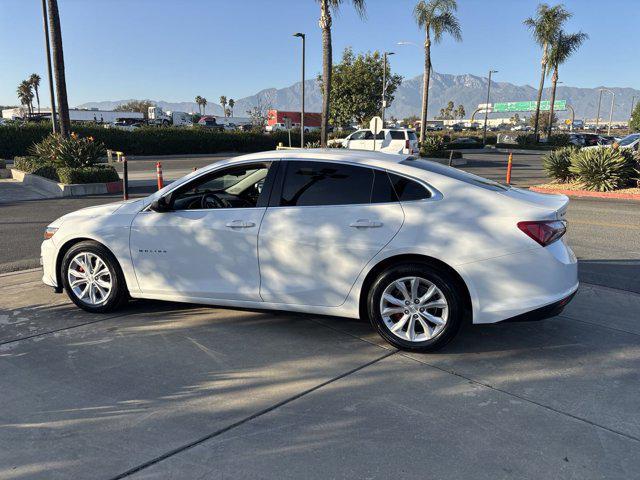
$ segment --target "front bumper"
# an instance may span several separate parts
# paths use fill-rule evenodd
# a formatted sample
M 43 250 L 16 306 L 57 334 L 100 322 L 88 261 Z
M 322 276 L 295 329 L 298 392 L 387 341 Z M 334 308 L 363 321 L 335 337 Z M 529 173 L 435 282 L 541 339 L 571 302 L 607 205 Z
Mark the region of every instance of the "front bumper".
M 43 283 L 54 288 L 57 292 L 61 291 L 61 287 L 58 284 L 56 272 L 56 257 L 57 249 L 51 239 L 43 241 L 41 245 L 41 252 L 40 261 L 43 271 L 43 275 L 42 279 Z

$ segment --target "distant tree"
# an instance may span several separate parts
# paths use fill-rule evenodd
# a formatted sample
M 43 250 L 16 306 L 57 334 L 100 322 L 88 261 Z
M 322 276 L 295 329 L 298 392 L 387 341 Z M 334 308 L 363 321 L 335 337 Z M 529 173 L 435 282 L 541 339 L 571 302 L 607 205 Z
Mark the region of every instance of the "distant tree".
M 235 100 L 232 98 L 231 97 L 228 101 L 229 108 L 231 113 L 230 114 L 231 117 L 233 117 L 233 112 L 235 104 Z
M 552 78 L 552 85 L 550 105 L 551 112 L 553 113 L 558 79 L 558 70 L 560 65 L 567 61 L 570 56 L 577 51 L 580 46 L 588 39 L 588 35 L 584 33 L 580 32 L 572 34 L 567 34 L 560 30 L 551 48 L 548 60 L 548 72 L 553 71 Z M 553 124 L 548 124 L 548 135 L 551 135 Z
M 39 87 L 40 86 L 41 78 L 38 74 L 34 73 L 32 74 L 31 74 L 28 81 L 29 81 L 34 90 L 37 102 L 38 109 L 38 113 L 40 113 Z
M 439 120 L 449 120 L 454 118 L 454 103 L 453 101 L 449 101 L 446 107 L 441 109 L 440 110 L 440 114 L 436 117 L 435 118 Z
M 32 104 L 34 96 L 31 83 L 27 80 L 23 80 L 18 86 L 16 91 L 18 99 L 22 105 L 26 106 L 28 114 L 28 117 L 31 117 L 33 110 L 33 106 Z
M 640 130 L 640 102 L 638 102 L 635 106 L 632 113 L 629 124 L 629 127 L 632 132 L 639 132 Z
M 539 128 L 543 131 L 547 131 L 550 125 L 555 124 L 558 120 L 557 116 L 554 112 L 552 118 L 549 111 L 541 111 L 539 117 L 538 122 Z M 535 116 L 531 116 L 528 120 L 530 126 L 535 127 L 536 120 Z M 550 118 L 554 119 L 550 124 L 549 120 Z
M 220 105 L 222 106 L 223 114 L 225 117 L 226 115 L 226 106 L 228 102 L 226 96 L 221 96 L 219 100 Z
M 272 104 L 271 99 L 267 98 L 264 99 L 259 97 L 254 105 L 250 109 L 245 112 L 251 119 L 252 126 L 256 130 L 262 130 L 266 123 L 268 119 L 268 114 Z
M 201 116 L 202 114 L 202 102 L 203 96 L 202 98 L 199 94 L 198 96 L 196 96 L 194 100 L 198 107 L 198 111 Z
M 382 55 L 377 52 L 354 55 L 352 48 L 345 48 L 341 61 L 333 66 L 332 73 L 331 97 L 333 105 L 330 114 L 330 121 L 335 126 L 346 126 L 355 120 L 358 124 L 362 124 L 380 112 L 382 105 L 381 93 L 383 84 L 384 61 Z M 402 76 L 390 73 L 387 65 L 387 86 L 386 90 L 388 106 L 393 101 L 395 92 L 402 81 Z M 323 89 L 323 77 L 319 75 L 317 80 Z
M 461 104 L 460 103 L 454 113 L 454 117 L 461 119 L 464 119 L 465 115 L 466 117 L 466 112 L 464 106 Z
M 202 111 L 202 113 L 203 117 L 206 113 L 206 106 L 208 103 L 207 99 L 205 97 L 201 97 Z
M 148 111 L 149 107 L 155 106 L 155 103 L 147 100 L 132 100 L 132 101 L 119 105 L 114 108 L 114 111 L 123 112 L 137 112 L 142 113 L 145 119 L 149 118 L 148 117 Z
M 541 73 L 537 96 L 537 103 L 534 118 L 534 134 L 537 138 L 539 130 L 540 105 L 543 92 L 548 60 L 549 50 L 562 27 L 563 23 L 573 15 L 560 4 L 552 7 L 544 3 L 538 5 L 535 17 L 528 18 L 524 21 L 524 25 L 530 29 L 533 37 L 537 44 L 542 48 Z
M 430 78 L 432 66 L 431 61 L 431 52 L 432 34 L 434 43 L 439 43 L 446 32 L 459 42 L 462 38 L 460 24 L 454 13 L 457 9 L 457 4 L 456 0 L 420 0 L 416 5 L 414 9 L 414 15 L 416 22 L 420 28 L 424 29 L 425 33 L 424 49 L 425 53 L 423 81 L 420 138 L 421 143 L 425 138 L 428 108 L 428 102 Z
M 413 125 L 417 123 L 420 119 L 417 115 L 411 115 L 411 116 L 404 118 L 402 121 L 406 126 L 413 127 Z
M 521 119 L 520 120 L 520 115 L 517 113 L 515 113 L 511 118 L 510 116 L 510 121 L 515 124 L 516 124 L 520 123 Z

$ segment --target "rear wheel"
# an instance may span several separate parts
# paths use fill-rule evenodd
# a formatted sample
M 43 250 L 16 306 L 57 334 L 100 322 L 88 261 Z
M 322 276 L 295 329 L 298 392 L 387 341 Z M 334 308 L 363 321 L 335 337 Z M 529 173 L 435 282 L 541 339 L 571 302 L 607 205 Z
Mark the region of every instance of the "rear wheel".
M 447 344 L 456 334 L 461 326 L 464 313 L 462 298 L 451 275 L 426 265 L 399 265 L 382 272 L 369 290 L 368 299 L 368 314 L 372 325 L 383 338 L 396 347 L 405 350 L 426 352 L 436 350 Z
M 116 260 L 109 250 L 99 243 L 91 241 L 84 241 L 73 246 L 68 250 L 63 258 L 61 276 L 64 288 L 71 300 L 79 307 L 89 312 L 98 313 L 113 311 L 125 303 L 128 297 L 126 287 L 122 273 Z

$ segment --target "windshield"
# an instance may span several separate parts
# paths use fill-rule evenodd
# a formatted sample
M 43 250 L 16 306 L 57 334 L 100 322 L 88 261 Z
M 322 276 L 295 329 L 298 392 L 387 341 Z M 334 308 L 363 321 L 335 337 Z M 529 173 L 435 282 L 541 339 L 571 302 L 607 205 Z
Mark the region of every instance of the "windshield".
M 504 191 L 509 190 L 509 187 L 462 170 L 425 160 L 409 157 L 399 163 L 452 178 L 485 189 L 495 191 Z
M 627 146 L 634 142 L 640 138 L 640 134 L 633 134 L 627 136 L 620 140 L 619 145 L 622 146 Z

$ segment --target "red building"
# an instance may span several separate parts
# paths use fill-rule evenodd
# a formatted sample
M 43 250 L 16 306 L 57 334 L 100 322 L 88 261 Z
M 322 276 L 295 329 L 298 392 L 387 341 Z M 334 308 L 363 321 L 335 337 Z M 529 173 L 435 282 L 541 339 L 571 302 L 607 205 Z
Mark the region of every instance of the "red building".
M 284 129 L 285 119 L 290 119 L 292 124 L 292 128 L 300 128 L 301 113 L 298 111 L 282 111 L 274 109 L 270 109 L 268 112 L 268 118 L 267 125 L 272 127 L 277 125 Z M 305 128 L 319 128 L 321 125 L 321 114 L 316 112 L 305 112 Z

